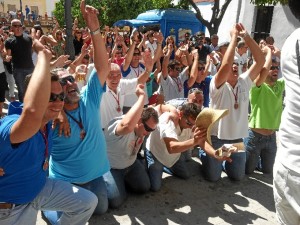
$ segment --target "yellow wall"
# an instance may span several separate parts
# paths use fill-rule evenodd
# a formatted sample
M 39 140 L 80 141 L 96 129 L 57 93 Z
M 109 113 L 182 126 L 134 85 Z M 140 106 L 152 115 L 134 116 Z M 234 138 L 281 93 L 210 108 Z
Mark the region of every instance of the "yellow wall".
M 39 11 L 39 15 L 45 16 L 44 15 L 46 11 L 46 0 L 22 0 L 22 9 L 24 16 L 25 14 L 25 5 L 29 5 L 28 6 L 31 10 L 31 6 L 37 6 Z M 13 5 L 15 5 L 17 10 L 21 9 L 20 8 L 20 0 L 0 0 L 0 3 L 3 2 L 4 2 L 4 11 L 2 5 L 1 3 L 0 7 L 0 12 L 2 12 L 6 13 L 8 10 L 8 4 Z M 50 13 L 51 12 L 47 12 L 49 16 Z

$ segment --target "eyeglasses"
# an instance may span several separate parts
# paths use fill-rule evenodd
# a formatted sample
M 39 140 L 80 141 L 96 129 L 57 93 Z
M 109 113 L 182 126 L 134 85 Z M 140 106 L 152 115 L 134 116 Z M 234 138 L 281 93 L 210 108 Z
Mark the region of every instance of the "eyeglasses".
M 11 25 L 14 27 L 22 27 L 22 25 Z
M 185 117 L 185 121 L 188 126 L 193 126 L 194 124 L 189 121 L 187 117 Z
M 179 67 L 175 67 L 174 70 L 181 72 L 183 70 Z
M 142 122 L 142 123 L 144 127 L 145 131 L 150 132 L 154 131 L 156 129 L 153 129 L 146 124 L 146 122 Z
M 51 93 L 50 96 L 49 102 L 54 102 L 58 99 L 60 101 L 64 101 L 65 97 L 65 95 L 63 91 L 62 93 L 58 94 Z
M 205 69 L 205 67 L 198 67 L 198 71 L 204 71 Z
M 60 84 L 63 86 L 65 86 L 68 82 L 73 83 L 75 82 L 75 78 L 74 77 L 70 75 L 71 76 L 69 76 L 62 78 L 61 77 Z
M 278 66 L 272 66 L 271 65 L 270 70 L 276 70 L 274 69 L 278 70 L 281 68 Z

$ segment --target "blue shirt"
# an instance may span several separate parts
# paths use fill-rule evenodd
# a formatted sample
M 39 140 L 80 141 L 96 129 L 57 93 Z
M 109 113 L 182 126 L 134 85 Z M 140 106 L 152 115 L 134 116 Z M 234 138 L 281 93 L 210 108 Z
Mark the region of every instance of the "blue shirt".
M 201 90 L 202 90 L 204 98 L 203 106 L 205 107 L 209 107 L 209 101 L 210 103 L 209 94 L 209 87 L 212 77 L 213 76 L 208 76 L 200 83 L 195 82 L 192 87 L 188 88 L 187 83 L 187 79 L 184 83 L 184 97 L 186 98 L 188 97 L 188 93 L 189 89 L 198 88 Z
M 74 183 L 85 183 L 102 176 L 105 173 L 110 170 L 110 167 L 107 155 L 106 147 L 106 143 L 102 129 L 100 114 L 100 104 L 103 92 L 105 91 L 99 81 L 97 73 L 94 68 L 87 85 L 83 90 L 81 94 L 78 108 L 67 113 L 71 114 L 78 122 L 81 119 L 86 134 L 83 140 L 80 137 L 81 130 L 77 123 L 67 115 L 71 130 L 71 137 L 67 137 L 63 136 L 59 137 L 58 133 L 58 129 L 54 129 L 53 142 L 53 147 L 50 162 L 49 177 L 67 181 Z
M 38 132 L 29 139 L 21 143 L 12 146 L 10 140 L 10 132 L 13 125 L 18 119 L 20 116 L 16 114 L 5 117 L 0 122 L 0 167 L 4 169 L 5 175 L 0 177 L 0 202 L 5 202 L 19 204 L 25 204 L 30 202 L 37 196 L 44 186 L 46 181 L 46 171 L 43 170 L 43 166 L 45 159 L 45 147 L 46 147 L 44 138 L 41 132 Z M 51 125 L 50 122 L 47 126 L 48 136 L 48 149 L 50 154 L 52 143 L 52 137 Z

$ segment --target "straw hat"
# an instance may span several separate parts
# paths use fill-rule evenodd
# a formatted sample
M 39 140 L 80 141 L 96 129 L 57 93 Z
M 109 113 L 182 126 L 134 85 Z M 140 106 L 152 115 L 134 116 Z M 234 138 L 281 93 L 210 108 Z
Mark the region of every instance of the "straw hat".
M 198 115 L 196 119 L 196 126 L 198 127 L 207 129 L 207 140 L 209 144 L 213 144 L 211 142 L 211 130 L 215 122 L 216 122 L 223 117 L 228 114 L 229 110 L 227 109 L 222 110 L 209 108 L 204 108 Z

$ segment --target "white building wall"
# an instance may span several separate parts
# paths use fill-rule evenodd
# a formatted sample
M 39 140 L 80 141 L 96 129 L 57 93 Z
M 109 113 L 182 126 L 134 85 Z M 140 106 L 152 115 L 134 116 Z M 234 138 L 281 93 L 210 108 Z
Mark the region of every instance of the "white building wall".
M 232 0 L 227 9 L 224 16 L 219 28 L 218 34 L 219 38 L 219 43 L 230 40 L 230 36 L 229 32 L 233 25 L 237 22 L 241 22 L 245 27 L 249 33 L 254 31 L 256 22 L 256 9 L 255 5 L 251 4 L 250 1 Z M 292 14 L 288 6 L 275 5 L 274 9 L 273 16 L 270 33 L 275 39 L 275 43 L 277 47 L 281 48 L 286 38 L 298 27 L 300 27 L 300 23 L 295 18 Z M 205 20 L 210 20 L 212 13 L 211 7 L 213 3 L 201 3 L 197 5 L 201 11 Z M 224 0 L 220 0 L 220 5 L 224 5 Z M 208 36 L 210 35 L 207 30 L 206 35 Z M 240 12 L 239 16 L 236 15 Z
M 55 3 L 59 1 L 60 0 L 46 0 L 46 10 L 48 15 L 51 16 L 52 16 L 52 13 L 55 8 Z

